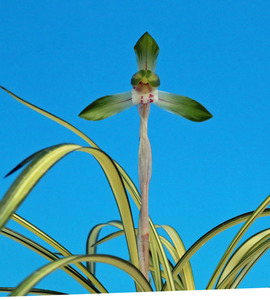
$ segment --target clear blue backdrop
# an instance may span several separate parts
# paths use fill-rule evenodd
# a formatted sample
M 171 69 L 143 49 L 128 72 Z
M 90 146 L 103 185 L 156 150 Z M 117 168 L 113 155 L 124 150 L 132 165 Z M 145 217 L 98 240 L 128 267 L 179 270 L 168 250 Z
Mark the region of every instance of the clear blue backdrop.
M 139 117 L 135 107 L 118 115 L 99 122 L 91 122 L 78 118 L 78 113 L 97 97 L 130 90 L 130 79 L 137 69 L 133 46 L 146 30 L 155 38 L 161 49 L 156 70 L 161 80 L 161 89 L 190 97 L 199 101 L 210 110 L 214 117 L 205 123 L 194 123 L 151 106 L 149 132 L 153 153 L 153 175 L 150 188 L 150 215 L 155 223 L 172 225 L 179 232 L 187 248 L 208 230 L 231 217 L 255 209 L 270 192 L 269 129 L 270 91 L 269 86 L 270 70 L 270 1 L 123 1 L 59 1 L 11 1 L 0 2 L 1 45 L 0 50 L 0 84 L 29 101 L 65 119 L 90 136 L 103 150 L 120 163 L 137 185 L 137 166 Z M 17 212 L 51 235 L 75 254 L 84 254 L 86 237 L 95 224 L 119 218 L 115 202 L 101 169 L 93 158 L 84 153 L 73 153 L 57 164 L 39 183 Z M 1 178 L 20 161 L 37 150 L 64 142 L 87 144 L 71 132 L 22 105 L 0 90 L 0 138 Z M 15 286 L 27 275 L 48 261 L 6 237 L 0 236 L 0 286 Z M 221 255 L 240 226 L 206 244 L 191 260 L 197 288 L 204 289 Z M 106 287 L 113 292 L 134 291 L 133 283 L 125 274 L 113 268 L 99 265 L 98 274 Z M 71 293 L 86 293 L 84 289 L 61 270 L 45 279 L 37 286 Z M 240 287 L 269 287 L 270 257 L 267 253 L 248 275 Z M 99 252 L 114 254 L 128 258 L 123 239 L 100 247 Z M 17 175 L 0 181 L 0 194 L 4 194 Z M 269 219 L 256 221 L 249 235 L 269 225 Z M 11 221 L 8 226 L 27 233 Z M 133 204 L 135 223 L 138 215 Z

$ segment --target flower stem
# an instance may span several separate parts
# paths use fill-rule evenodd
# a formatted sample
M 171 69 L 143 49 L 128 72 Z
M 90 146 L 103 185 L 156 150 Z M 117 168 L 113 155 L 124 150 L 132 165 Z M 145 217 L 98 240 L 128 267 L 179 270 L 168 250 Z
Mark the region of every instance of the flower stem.
M 149 183 L 151 178 L 152 168 L 152 155 L 150 142 L 148 138 L 147 130 L 148 124 L 148 118 L 150 110 L 150 103 L 148 104 L 139 104 L 138 109 L 140 117 L 140 135 L 139 158 L 139 164 L 138 168 L 139 178 L 139 182 L 141 193 L 141 201 L 142 203 L 140 211 L 139 219 L 138 234 L 137 238 L 140 267 L 141 272 L 142 272 L 148 281 L 149 275 L 149 222 L 148 203 L 148 199 Z

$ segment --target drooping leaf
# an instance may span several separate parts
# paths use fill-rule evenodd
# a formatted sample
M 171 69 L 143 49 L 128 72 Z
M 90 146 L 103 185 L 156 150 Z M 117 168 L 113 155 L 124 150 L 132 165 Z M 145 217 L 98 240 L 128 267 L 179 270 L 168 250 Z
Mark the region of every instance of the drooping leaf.
M 172 241 L 176 251 L 178 255 L 178 261 L 186 252 L 186 250 L 183 242 L 181 238 L 177 232 L 172 226 L 167 225 L 163 225 L 161 226 L 156 226 L 162 228 L 168 234 Z M 190 262 L 188 262 L 183 268 L 180 273 L 183 280 L 184 284 L 188 290 L 195 290 L 195 284 L 191 266 Z
M 82 132 L 72 125 L 66 121 L 50 113 L 45 110 L 40 108 L 21 98 L 17 96 L 13 93 L 4 87 L 2 86 L 0 86 L 1 90 L 2 89 L 10 95 L 15 99 L 20 102 L 26 106 L 39 113 L 56 122 L 65 127 L 79 136 L 93 147 L 99 148 L 98 147 L 88 136 L 87 136 Z
M 221 272 L 223 268 L 230 256 L 242 237 L 255 220 L 257 219 L 259 215 L 263 213 L 263 212 L 270 203 L 270 196 L 268 196 L 254 212 L 243 225 L 234 238 L 226 250 L 218 265 L 213 273 L 209 282 L 207 286 L 207 289 L 212 289 Z
M 131 261 L 135 267 L 139 267 L 139 264 L 135 229 L 130 206 L 127 194 L 122 179 L 118 170 L 113 160 L 104 152 L 99 149 L 91 148 L 87 147 L 83 147 L 77 150 L 87 152 L 94 156 L 101 166 L 106 176 L 111 188 L 115 198 L 125 233 L 125 236 Z
M 143 291 L 152 291 L 152 289 L 148 282 L 143 275 L 135 266 L 124 260 L 114 256 L 106 255 L 76 255 L 68 257 L 62 258 L 48 264 L 33 273 L 17 286 L 15 290 L 9 296 L 23 296 L 27 294 L 39 281 L 49 274 L 56 270 L 72 263 L 86 261 L 92 261 L 109 264 L 114 266 L 122 270 L 132 277 L 134 281 L 138 284 Z
M 5 175 L 4 178 L 6 178 L 11 175 L 15 172 L 22 168 L 36 157 L 36 155 L 42 151 L 44 150 L 39 150 L 28 157 L 21 162 Z
M 254 261 L 257 262 L 259 258 L 261 258 L 264 253 L 270 248 L 270 240 L 268 239 L 262 243 L 258 243 L 260 244 L 255 246 L 257 247 L 253 247 L 251 251 L 249 251 L 247 255 L 244 256 L 244 257 L 232 270 L 223 281 L 217 288 L 220 289 L 224 289 L 230 286 L 233 282 L 236 277 L 237 279 L 237 274 L 240 274 L 243 269 L 246 266 L 251 262 L 254 266 Z
M 197 122 L 201 122 L 210 119 L 212 116 L 210 112 L 203 106 L 198 102 L 187 97 L 158 90 L 158 101 L 154 103 L 154 104 L 163 109 L 170 112 L 181 116 L 189 120 Z
M 220 224 L 215 227 L 205 234 L 194 243 L 185 253 L 175 266 L 172 272 L 173 278 L 176 278 L 185 265 L 188 263 L 195 253 L 197 253 L 200 248 L 213 238 L 224 231 L 234 226 L 243 222 L 246 222 L 250 217 L 254 215 L 255 211 L 252 211 L 247 213 L 239 215 Z M 262 212 L 260 212 L 260 216 L 256 215 L 256 217 L 261 217 L 270 216 L 270 209 L 266 209 Z M 163 286 L 162 290 L 164 290 L 168 289 L 167 285 L 167 281 Z
M 139 39 L 134 48 L 136 56 L 139 71 L 143 69 L 145 70 L 149 70 L 153 72 L 155 71 L 156 65 L 156 61 L 158 56 L 159 50 L 159 48 L 156 42 L 147 31 L 143 36 Z
M 255 256 L 254 258 L 250 260 L 248 264 L 245 265 L 245 266 L 239 273 L 233 282 L 229 287 L 231 289 L 236 289 L 248 273 L 257 262 L 265 253 L 268 249 L 267 247 L 265 250 L 261 251 L 259 255 Z
M 130 91 L 122 93 L 106 96 L 100 98 L 96 100 L 85 108 L 79 115 L 82 118 L 93 121 L 101 120 L 107 118 L 123 111 L 133 106 L 132 100 L 132 96 L 131 91 Z
M 234 252 L 230 258 L 222 271 L 220 276 L 217 282 L 216 288 L 218 288 L 224 286 L 224 282 L 226 278 L 237 266 L 245 257 L 246 256 L 248 256 L 251 251 L 259 245 L 265 242 L 270 236 L 270 229 L 267 229 L 257 233 L 248 239 Z M 227 285 L 231 283 L 227 281 Z
M 36 158 L 27 166 L 17 178 L 8 190 L 2 199 L 0 203 L 0 231 L 12 216 L 12 215 L 17 209 L 36 184 L 42 177 L 53 165 L 67 154 L 81 147 L 73 144 L 62 144 L 60 145 L 54 146 L 47 148 L 40 152 L 36 154 Z
M 40 229 L 28 221 L 17 214 L 14 213 L 11 218 L 16 222 L 33 233 L 44 241 L 50 245 L 55 249 L 59 251 L 59 254 L 53 253 L 57 255 L 69 256 L 73 254 L 69 251 L 50 236 Z M 107 293 L 107 291 L 103 285 L 94 277 L 82 263 L 74 264 L 77 266 L 79 270 L 81 270 L 83 274 L 85 274 L 99 290 L 102 293 Z
M 105 226 L 113 226 L 122 230 L 122 231 L 124 235 L 123 227 L 122 223 L 119 221 L 110 221 L 110 222 L 99 224 L 98 224 L 92 228 L 88 235 L 87 239 L 86 248 L 86 253 L 87 255 L 92 254 L 96 254 L 97 247 L 97 243 L 100 232 Z M 87 262 L 87 268 L 91 273 L 95 275 L 95 262 Z
M 66 295 L 68 294 L 56 291 L 44 289 L 42 289 L 34 288 L 30 290 L 28 294 L 31 295 L 40 295 L 38 296 L 45 295 Z M 5 293 L 11 292 L 16 288 L 14 287 L 0 287 L 0 292 Z
M 6 236 L 18 242 L 39 254 L 40 255 L 51 261 L 58 260 L 58 259 L 59 258 L 46 248 L 42 246 L 36 242 L 20 234 L 15 231 L 8 228 L 3 228 L 0 232 L 1 234 Z M 63 270 L 81 284 L 87 290 L 91 293 L 99 293 L 99 292 L 91 282 L 84 277 L 76 270 L 72 267 L 67 265 L 63 269 Z M 96 280 L 94 275 L 90 274 L 92 276 L 90 277 L 94 282 L 98 280 Z M 105 292 L 107 292 L 106 289 Z
M 250 265 L 254 265 L 258 260 L 266 251 L 269 247 L 270 228 L 262 231 L 257 233 L 249 238 L 234 252 L 230 258 L 222 271 L 215 288 L 218 289 L 230 288 L 233 284 L 235 280 L 240 281 L 236 279 L 239 275 L 242 277 L 242 281 L 245 275 L 246 275 L 248 270 L 246 268 L 250 269 Z M 264 246 L 268 243 L 268 248 Z
M 101 166 L 105 174 L 110 185 L 116 200 L 123 224 L 129 252 L 132 263 L 137 267 L 139 265 L 136 239 L 134 225 L 129 203 L 125 188 L 119 172 L 113 160 L 105 153 L 99 149 L 84 147 L 72 144 L 62 144 L 45 149 L 44 152 L 38 153 L 35 159 L 24 169 L 4 196 L 0 204 L 0 229 L 3 227 L 36 184 L 47 171 L 57 162 L 67 154 L 77 150 L 92 154 L 97 160 Z

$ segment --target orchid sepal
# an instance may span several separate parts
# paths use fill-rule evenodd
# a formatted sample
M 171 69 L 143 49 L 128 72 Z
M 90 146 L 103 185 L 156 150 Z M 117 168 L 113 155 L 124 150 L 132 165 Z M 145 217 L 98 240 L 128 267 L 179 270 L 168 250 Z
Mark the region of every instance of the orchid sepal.
M 132 101 L 132 93 L 133 92 L 129 91 L 127 92 L 105 96 L 98 99 L 93 102 L 84 109 L 79 115 L 79 117 L 89 120 L 94 121 L 96 121 L 104 119 L 119 113 L 133 106 L 134 104 Z
M 181 116 L 187 119 L 192 121 L 199 122 L 205 121 L 212 118 L 212 114 L 202 105 L 198 102 L 190 98 L 183 96 L 175 94 L 162 91 L 158 90 L 158 101 L 153 104 L 165 110 L 170 112 Z
M 156 67 L 156 63 L 159 51 L 159 48 L 156 42 L 147 31 L 138 41 L 134 47 L 134 49 L 136 56 L 138 68 L 139 72 L 141 70 L 149 70 L 153 72 L 154 72 Z

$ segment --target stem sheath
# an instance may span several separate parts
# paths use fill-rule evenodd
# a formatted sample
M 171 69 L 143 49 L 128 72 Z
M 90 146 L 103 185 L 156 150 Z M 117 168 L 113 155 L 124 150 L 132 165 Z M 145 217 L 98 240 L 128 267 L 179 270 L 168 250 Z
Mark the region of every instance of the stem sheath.
M 150 182 L 152 170 L 152 154 L 151 147 L 147 132 L 148 126 L 148 118 L 150 110 L 150 103 L 148 104 L 139 104 L 138 109 L 140 117 L 140 134 L 139 157 L 139 164 L 138 168 L 139 176 L 139 182 L 141 193 L 141 199 L 142 203 L 140 211 L 139 219 L 138 234 L 137 238 L 140 267 L 141 272 L 142 272 L 148 281 L 149 277 L 149 223 L 148 200 L 149 182 Z

